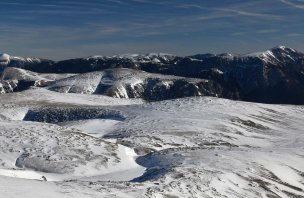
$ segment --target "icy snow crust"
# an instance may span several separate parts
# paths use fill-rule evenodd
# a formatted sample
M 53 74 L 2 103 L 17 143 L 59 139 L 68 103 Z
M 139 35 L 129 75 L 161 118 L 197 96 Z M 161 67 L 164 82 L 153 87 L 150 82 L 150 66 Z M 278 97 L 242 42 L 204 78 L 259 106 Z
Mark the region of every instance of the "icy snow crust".
M 0 186 L 0 195 L 7 197 L 45 197 L 246 197 L 304 197 L 304 162 L 303 144 L 304 110 L 302 106 L 284 105 L 271 105 L 233 101 L 208 97 L 194 97 L 148 103 L 138 100 L 112 98 L 106 96 L 51 92 L 43 88 L 35 88 L 20 92 L 0 95 Z

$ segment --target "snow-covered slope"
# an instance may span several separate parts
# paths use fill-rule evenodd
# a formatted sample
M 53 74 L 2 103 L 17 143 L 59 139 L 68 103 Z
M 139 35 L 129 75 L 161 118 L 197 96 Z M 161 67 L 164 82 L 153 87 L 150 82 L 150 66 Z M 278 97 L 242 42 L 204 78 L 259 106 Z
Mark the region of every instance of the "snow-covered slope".
M 70 94 L 54 92 L 41 88 L 33 88 L 28 90 L 20 92 L 10 93 L 2 95 L 1 96 L 3 103 L 12 105 L 16 104 L 25 105 L 49 105 L 68 106 L 75 105 L 98 106 L 125 105 L 140 104 L 144 102 L 140 99 L 120 99 L 106 96 L 98 95 L 86 95 L 74 93 L 68 93 Z
M 304 135 L 302 131 L 304 120 L 302 106 L 257 104 L 206 97 L 194 97 L 141 104 L 139 100 L 119 99 L 102 96 L 51 92 L 41 87 L 22 92 L 0 95 L 0 126 L 1 130 L 0 147 L 0 182 L 2 186 L 0 194 L 10 197 L 18 197 L 22 191 L 23 197 L 36 197 L 46 192 L 46 196 L 97 197 L 260 197 L 303 197 L 303 176 L 304 168 L 303 149 Z M 13 191 L 12 184 L 19 185 L 18 190 Z M 35 185 L 35 192 L 29 187 Z
M 140 153 L 155 151 L 138 159 L 138 163 L 148 168 L 147 173 L 134 181 L 145 181 L 151 179 L 155 182 L 165 184 L 151 189 L 151 195 L 170 195 L 190 197 L 258 197 L 277 196 L 282 197 L 303 196 L 303 177 L 302 173 L 304 168 L 303 149 L 304 134 L 301 129 L 303 125 L 303 108 L 299 106 L 291 106 L 269 105 L 239 102 L 212 98 L 186 98 L 172 101 L 165 101 L 158 103 L 150 103 L 142 106 L 129 108 L 131 119 L 126 122 L 122 122 L 117 125 L 114 131 L 106 136 L 119 138 L 122 143 L 133 147 Z

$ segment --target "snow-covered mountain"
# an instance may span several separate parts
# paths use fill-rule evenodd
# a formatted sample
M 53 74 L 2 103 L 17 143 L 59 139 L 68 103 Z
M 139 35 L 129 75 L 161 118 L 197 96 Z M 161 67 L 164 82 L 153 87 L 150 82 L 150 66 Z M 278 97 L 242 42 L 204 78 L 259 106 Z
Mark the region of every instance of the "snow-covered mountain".
M 261 59 L 265 62 L 270 63 L 279 63 L 291 61 L 291 62 L 298 61 L 301 59 L 301 55 L 299 58 L 299 54 L 302 54 L 293 49 L 283 46 L 279 46 L 277 47 L 276 47 L 266 51 L 267 52 L 258 52 L 244 55 L 243 57 L 257 57 Z
M 79 87 L 83 86 L 81 83 L 87 84 L 84 79 L 91 81 L 84 73 L 93 72 L 102 73 L 107 69 L 118 69 L 122 68 L 133 69 L 134 73 L 142 80 L 141 72 L 135 72 L 135 70 L 158 74 L 168 75 L 180 77 L 186 78 L 192 78 L 201 79 L 210 83 L 197 90 L 201 92 L 202 89 L 207 90 L 207 95 L 247 101 L 269 103 L 304 104 L 304 54 L 288 47 L 279 46 L 266 51 L 242 55 L 235 55 L 227 53 L 215 55 L 216 54 L 199 54 L 192 56 L 182 57 L 166 54 L 149 54 L 143 55 L 133 54 L 129 54 L 114 56 L 94 56 L 55 62 L 39 59 L 32 59 L 12 58 L 6 67 L 19 67 L 33 72 L 48 73 L 83 73 L 76 79 L 85 78 L 81 81 L 77 80 L 78 86 L 70 81 L 74 87 Z M 189 96 L 199 94 L 178 94 L 181 92 L 177 91 L 174 93 L 179 95 L 164 98 L 175 98 Z M 114 78 L 110 81 L 121 81 L 121 79 Z M 86 93 L 100 93 L 93 90 Z M 120 97 L 130 97 L 123 93 Z M 109 95 L 116 96 L 114 93 Z M 180 86 L 184 86 L 183 82 Z M 140 93 L 139 97 L 143 96 Z M 151 89 L 156 88 L 152 86 Z

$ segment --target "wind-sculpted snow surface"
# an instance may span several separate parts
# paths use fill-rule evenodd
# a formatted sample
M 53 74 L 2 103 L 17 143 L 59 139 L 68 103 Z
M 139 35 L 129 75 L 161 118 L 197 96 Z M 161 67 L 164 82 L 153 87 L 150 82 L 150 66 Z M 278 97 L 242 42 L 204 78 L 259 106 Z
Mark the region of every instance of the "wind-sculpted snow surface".
M 51 92 L 41 87 L 25 91 L 1 95 L 0 106 L 0 181 L 1 187 L 0 194 L 9 197 L 31 197 L 69 197 L 300 197 L 304 196 L 304 161 L 303 144 L 304 110 L 302 106 L 257 104 L 207 97 L 194 97 L 156 102 L 144 103 L 140 100 L 120 99 L 103 96 Z M 12 188 L 13 184 L 18 185 L 18 189 Z

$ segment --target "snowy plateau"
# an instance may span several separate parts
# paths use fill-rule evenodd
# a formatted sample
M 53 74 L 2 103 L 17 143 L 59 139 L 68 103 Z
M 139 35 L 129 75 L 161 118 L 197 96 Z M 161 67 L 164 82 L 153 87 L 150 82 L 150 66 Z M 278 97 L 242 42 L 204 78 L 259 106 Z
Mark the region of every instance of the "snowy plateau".
M 143 197 L 156 198 L 229 197 L 275 198 L 304 197 L 304 54 L 290 48 L 280 46 L 266 51 L 244 55 L 222 54 L 201 54 L 185 57 L 163 54 L 134 55 L 130 54 L 109 57 L 99 56 L 67 60 L 57 62 L 38 58 L 25 58 L 10 56 L 4 53 L 0 57 L 0 198 L 63 198 L 68 197 L 85 198 L 104 197 L 139 198 Z

